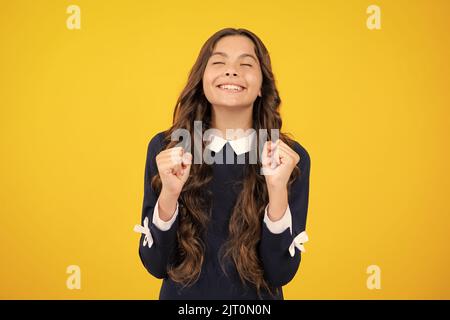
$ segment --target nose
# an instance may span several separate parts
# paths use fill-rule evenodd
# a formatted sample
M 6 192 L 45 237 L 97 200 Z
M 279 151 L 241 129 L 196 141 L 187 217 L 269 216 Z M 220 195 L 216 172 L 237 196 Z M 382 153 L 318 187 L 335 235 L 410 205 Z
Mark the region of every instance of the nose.
M 236 67 L 234 64 L 231 63 L 227 66 L 225 74 L 227 77 L 231 75 L 233 76 L 237 76 Z

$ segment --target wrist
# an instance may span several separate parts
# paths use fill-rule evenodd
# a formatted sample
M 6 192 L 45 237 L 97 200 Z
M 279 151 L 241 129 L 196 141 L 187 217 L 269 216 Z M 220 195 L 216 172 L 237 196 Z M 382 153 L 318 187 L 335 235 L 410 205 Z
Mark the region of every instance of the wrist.
M 268 189 L 269 202 L 268 213 L 270 220 L 275 221 L 281 219 L 285 211 L 288 204 L 288 193 L 287 186 L 273 186 Z
M 163 198 L 169 201 L 177 200 L 180 194 L 179 192 L 175 192 L 167 190 L 164 186 L 163 186 L 160 193 L 159 197 L 162 198 Z
M 158 207 L 159 215 L 160 219 L 164 221 L 168 221 L 172 218 L 177 206 L 177 203 L 179 194 L 168 193 L 167 191 L 161 190 L 161 192 L 158 199 Z
M 267 188 L 269 196 L 272 194 L 281 194 L 285 192 L 287 193 L 287 184 L 267 184 Z

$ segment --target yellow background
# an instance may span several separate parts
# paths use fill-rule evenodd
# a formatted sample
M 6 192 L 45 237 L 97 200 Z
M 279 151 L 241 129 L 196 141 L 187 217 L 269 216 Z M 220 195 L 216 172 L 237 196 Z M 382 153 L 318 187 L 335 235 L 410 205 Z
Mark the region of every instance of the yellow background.
M 138 257 L 138 234 L 131 229 L 141 218 L 144 168 L 147 144 L 153 135 L 170 127 L 174 105 L 202 45 L 210 35 L 224 27 L 245 27 L 256 33 L 268 47 L 282 100 L 283 129 L 291 133 L 310 153 L 312 164 L 307 230 L 310 237 L 298 274 L 284 289 L 285 299 L 369 299 L 450 298 L 449 217 L 449 80 L 449 1 L 271 1 L 251 0 L 240 2 L 204 1 L 30 1 L 0 1 L 0 108 L 1 112 L 0 249 L 0 298 L 55 299 L 157 299 L 161 282 L 146 272 Z M 66 267 L 73 264 L 81 267 L 81 290 L 66 289 Z M 381 7 L 381 30 L 368 30 L 366 8 L 373 3 Z M 81 7 L 81 30 L 68 30 L 66 9 L 71 3 Z M 381 268 L 381 290 L 368 290 L 366 268 L 373 263 Z

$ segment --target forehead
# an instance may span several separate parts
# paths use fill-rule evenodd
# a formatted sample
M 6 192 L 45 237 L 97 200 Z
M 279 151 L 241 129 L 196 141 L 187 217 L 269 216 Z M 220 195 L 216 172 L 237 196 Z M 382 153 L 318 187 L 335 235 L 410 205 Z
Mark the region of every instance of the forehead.
M 222 38 L 215 44 L 213 52 L 217 52 L 218 51 L 227 53 L 229 56 L 240 55 L 245 53 L 248 54 L 255 55 L 255 47 L 252 41 L 248 38 L 244 36 L 226 36 Z

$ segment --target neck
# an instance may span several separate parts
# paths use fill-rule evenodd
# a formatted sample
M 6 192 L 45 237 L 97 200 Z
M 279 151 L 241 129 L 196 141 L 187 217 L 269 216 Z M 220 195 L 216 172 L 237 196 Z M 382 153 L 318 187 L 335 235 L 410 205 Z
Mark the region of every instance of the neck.
M 241 108 L 217 106 L 213 105 L 211 112 L 211 123 L 212 127 L 221 131 L 224 138 L 227 138 L 226 134 L 226 130 L 229 129 L 237 130 L 242 129 L 244 132 L 249 129 L 253 127 L 252 115 L 253 113 L 253 106 Z M 232 139 L 236 139 L 239 137 L 227 137 Z

